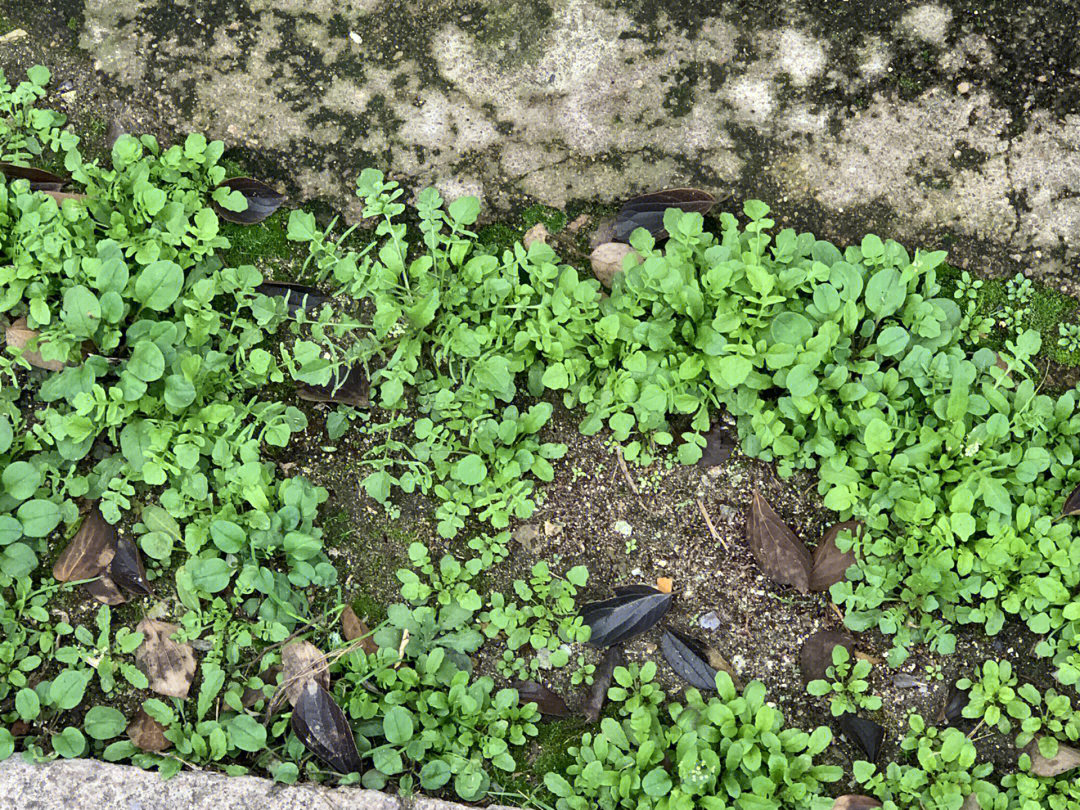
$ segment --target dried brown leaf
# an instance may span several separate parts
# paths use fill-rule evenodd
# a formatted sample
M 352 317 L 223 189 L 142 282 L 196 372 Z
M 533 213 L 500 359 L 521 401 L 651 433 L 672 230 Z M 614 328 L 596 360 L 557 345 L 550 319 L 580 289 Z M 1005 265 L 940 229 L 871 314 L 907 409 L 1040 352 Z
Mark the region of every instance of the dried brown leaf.
M 791 585 L 802 593 L 809 593 L 809 579 L 812 566 L 811 556 L 803 544 L 780 518 L 758 489 L 754 489 L 750 515 L 747 525 L 747 537 L 750 548 L 764 574 L 777 583 Z
M 855 648 L 855 641 L 849 634 L 828 630 L 824 630 L 813 634 L 805 641 L 800 651 L 800 667 L 804 681 L 808 683 L 813 680 L 825 679 L 827 667 L 832 666 L 832 651 L 835 646 L 842 645 L 853 655 Z
M 729 458 L 737 445 L 736 441 L 722 423 L 716 422 L 705 435 L 706 444 L 699 459 L 698 464 L 710 467 L 721 465 Z
M 360 646 L 367 654 L 377 654 L 378 648 L 370 634 L 370 630 L 364 621 L 358 617 L 351 606 L 346 606 L 341 616 L 343 635 L 346 640 L 350 641 L 361 638 Z
M 132 538 L 126 534 L 117 538 L 116 553 L 110 565 L 109 576 L 115 584 L 133 593 L 148 595 L 152 592 L 145 574 L 145 568 L 139 551 Z
M 30 189 L 34 191 L 59 191 L 68 183 L 67 179 L 45 170 L 29 167 L 19 166 L 6 162 L 0 164 L 0 171 L 8 181 L 19 179 L 25 179 L 29 181 Z
M 1040 753 L 1038 745 L 1038 738 L 1034 739 L 1023 749 L 1031 758 L 1031 770 L 1036 776 L 1045 778 L 1053 777 L 1080 767 L 1080 751 L 1059 742 L 1057 754 L 1051 758 L 1046 758 Z
M 668 577 L 658 577 L 656 588 L 662 593 L 669 594 L 672 592 L 673 584 L 673 580 Z
M 329 766 L 340 773 L 351 773 L 360 771 L 362 767 L 350 724 L 327 690 L 313 679 L 307 679 L 300 691 L 291 719 L 292 728 L 305 747 Z
M 540 713 L 546 717 L 562 718 L 568 716 L 570 712 L 563 698 L 544 685 L 533 681 L 514 681 L 509 685 L 518 691 L 520 703 L 535 702 Z
M 224 180 L 218 185 L 241 193 L 247 201 L 248 205 L 244 211 L 237 212 L 216 206 L 218 215 L 223 219 L 229 222 L 244 225 L 251 225 L 259 223 L 275 212 L 287 198 L 261 181 L 248 177 L 237 177 Z
M 323 688 L 328 690 L 330 685 L 328 667 L 325 656 L 321 651 L 309 642 L 301 639 L 297 639 L 282 647 L 281 655 L 283 680 L 278 690 L 283 690 L 291 705 L 295 707 L 306 682 L 315 679 Z
M 150 689 L 160 694 L 181 698 L 186 698 L 196 671 L 194 652 L 190 644 L 177 642 L 170 637 L 180 629 L 174 624 L 146 618 L 137 625 L 136 630 L 144 635 L 144 639 L 135 652 L 136 665 L 148 677 Z
M 17 349 L 23 349 L 22 357 L 33 366 L 51 371 L 61 371 L 65 364 L 57 360 L 45 360 L 39 351 L 26 349 L 28 344 L 37 345 L 36 340 L 38 336 L 38 332 L 27 327 L 25 318 L 19 318 L 7 327 L 5 337 L 7 345 Z
M 1068 516 L 1080 514 L 1080 484 L 1068 495 L 1064 502 L 1061 514 L 1063 516 Z
M 706 649 L 708 663 L 716 670 L 726 672 L 731 678 L 733 683 L 737 689 L 741 690 L 743 685 L 737 674 L 731 665 L 721 653 L 712 647 Z
M 613 676 L 614 668 L 625 664 L 625 656 L 621 645 L 616 645 L 609 648 L 594 672 L 594 681 L 586 700 L 583 712 L 588 722 L 595 723 L 599 720 Z
M 98 508 L 94 506 L 84 519 L 75 535 L 53 565 L 53 577 L 59 582 L 68 582 L 96 577 L 108 567 L 116 554 L 117 546 L 117 533 L 114 527 L 104 520 Z
M 165 727 L 140 708 L 136 716 L 129 724 L 126 730 L 127 735 L 135 746 L 141 750 L 152 752 L 161 752 L 172 747 L 172 742 L 165 737 Z
M 85 583 L 83 587 L 96 600 L 107 605 L 113 606 L 125 603 L 127 599 L 115 582 L 107 573 L 102 572 L 98 578 L 90 582 Z
M 867 810 L 882 807 L 882 803 L 875 798 L 861 795 L 846 794 L 839 797 L 835 800 L 832 810 Z
M 855 521 L 846 521 L 833 525 L 827 530 L 814 551 L 809 583 L 810 591 L 825 591 L 834 584 L 843 580 L 847 569 L 856 562 L 854 551 L 841 552 L 836 545 L 836 539 L 842 531 L 846 530 L 854 534 L 862 531 L 862 523 Z
M 58 205 L 62 207 L 64 202 L 70 200 L 80 202 L 86 199 L 86 195 L 79 193 L 69 193 L 57 191 L 44 191 L 44 193 L 53 198 Z
M 615 222 L 615 241 L 626 242 L 638 227 L 645 227 L 655 239 L 665 239 L 668 235 L 663 223 L 664 214 L 667 208 L 678 208 L 685 212 L 697 212 L 705 215 L 716 203 L 716 198 L 710 193 L 700 189 L 690 188 L 673 188 L 637 196 L 626 202 L 617 214 Z

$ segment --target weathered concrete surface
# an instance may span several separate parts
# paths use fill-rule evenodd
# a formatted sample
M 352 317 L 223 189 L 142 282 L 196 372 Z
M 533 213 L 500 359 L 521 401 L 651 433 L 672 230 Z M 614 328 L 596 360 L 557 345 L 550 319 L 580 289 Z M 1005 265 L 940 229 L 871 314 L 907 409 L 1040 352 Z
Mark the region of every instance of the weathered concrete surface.
M 26 763 L 19 756 L 0 763 L 0 810 L 68 810 L 72 808 L 92 808 L 96 810 L 287 810 L 465 810 L 461 805 L 427 798 L 401 799 L 378 792 L 351 787 L 331 789 L 308 783 L 295 786 L 278 785 L 270 780 L 252 777 L 228 777 L 219 773 L 185 771 L 165 782 L 157 774 L 131 767 L 80 759 L 38 765 Z M 514 810 L 495 806 L 490 810 Z
M 952 247 L 954 259 L 989 271 L 1067 275 L 1080 250 L 1080 59 L 1074 3 L 967 0 L 927 3 L 898 0 L 686 0 L 670 5 L 651 0 L 79 0 L 0 0 L 10 22 L 59 28 L 65 19 L 119 105 L 154 110 L 175 130 L 197 128 L 268 155 L 300 195 L 346 202 L 357 169 L 373 164 L 411 185 L 435 183 L 449 196 L 476 192 L 498 208 L 529 198 L 560 206 L 573 199 L 616 200 L 636 191 L 689 183 L 769 200 L 794 223 L 835 239 L 856 238 L 870 228 L 915 244 Z

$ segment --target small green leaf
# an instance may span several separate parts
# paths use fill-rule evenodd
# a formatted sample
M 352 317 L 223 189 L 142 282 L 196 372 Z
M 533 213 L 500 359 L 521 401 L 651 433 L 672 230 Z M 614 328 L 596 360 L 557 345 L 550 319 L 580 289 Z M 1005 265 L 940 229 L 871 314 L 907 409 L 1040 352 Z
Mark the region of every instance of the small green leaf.
M 85 715 L 83 726 L 87 734 L 95 740 L 106 740 L 117 736 L 125 730 L 127 722 L 123 714 L 115 708 L 103 706 L 94 706 Z

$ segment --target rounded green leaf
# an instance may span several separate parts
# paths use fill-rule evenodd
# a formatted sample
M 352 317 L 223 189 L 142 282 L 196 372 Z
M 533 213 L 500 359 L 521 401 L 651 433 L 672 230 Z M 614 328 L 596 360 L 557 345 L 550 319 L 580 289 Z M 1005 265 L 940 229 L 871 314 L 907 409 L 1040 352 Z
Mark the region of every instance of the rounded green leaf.
M 107 740 L 119 735 L 126 729 L 127 721 L 123 714 L 115 708 L 103 706 L 94 706 L 86 713 L 83 726 L 87 734 L 95 740 Z
M 126 368 L 139 379 L 145 382 L 152 382 L 161 378 L 165 369 L 165 359 L 163 354 L 156 344 L 146 338 L 136 343 Z
M 102 312 L 100 303 L 96 295 L 84 285 L 77 285 L 66 290 L 63 299 L 62 319 L 75 336 L 82 338 L 92 337 L 96 332 L 101 321 Z
M 69 726 L 52 738 L 53 750 L 63 758 L 73 758 L 81 756 L 86 751 L 86 741 L 81 731 L 74 727 Z
M 216 520 L 211 523 L 210 530 L 211 538 L 217 548 L 228 554 L 235 554 L 242 549 L 246 540 L 246 535 L 242 527 L 232 521 L 224 520 Z
M 22 501 L 32 496 L 40 486 L 42 481 L 42 474 L 31 464 L 24 461 L 17 461 L 7 465 L 2 474 L 2 482 L 4 490 L 16 500 Z
M 474 486 L 483 481 L 487 474 L 486 466 L 480 456 L 476 454 L 469 454 L 460 460 L 454 467 L 453 477 L 467 486 Z
M 412 737 L 414 730 L 414 723 L 412 713 L 406 708 L 402 706 L 394 706 L 386 713 L 383 723 L 384 735 L 390 744 L 399 745 L 404 744 Z
M 229 723 L 228 730 L 229 738 L 235 747 L 245 751 L 252 752 L 261 750 L 266 745 L 266 728 L 249 715 L 239 714 Z
M 214 557 L 212 558 L 196 558 L 189 560 L 185 567 L 189 574 L 191 583 L 196 589 L 209 593 L 216 593 L 227 588 L 233 571 L 226 561 L 220 558 Z
M 61 513 L 59 507 L 53 502 L 41 499 L 28 500 L 20 506 L 16 514 L 22 525 L 23 533 L 28 537 L 34 538 L 47 536 L 56 528 L 61 519 Z
M 161 531 L 153 531 L 142 535 L 139 539 L 139 544 L 143 552 L 154 559 L 159 560 L 165 560 L 171 555 L 174 541 L 173 536 L 168 533 Z
M 28 687 L 24 687 L 16 694 L 15 701 L 15 709 L 21 719 L 25 721 L 31 721 L 38 717 L 40 710 L 40 700 L 35 690 Z
M 59 709 L 64 710 L 74 709 L 82 700 L 90 676 L 88 672 L 66 669 L 58 674 L 56 678 L 50 683 L 48 693 L 49 703 Z
M 134 298 L 145 306 L 156 311 L 163 311 L 174 303 L 184 284 L 184 275 L 182 269 L 172 261 L 162 260 L 147 265 L 137 276 L 134 287 Z
M 878 350 L 886 357 L 892 357 L 901 353 L 907 346 L 910 339 L 910 334 L 903 327 L 894 325 L 884 328 L 877 339 Z

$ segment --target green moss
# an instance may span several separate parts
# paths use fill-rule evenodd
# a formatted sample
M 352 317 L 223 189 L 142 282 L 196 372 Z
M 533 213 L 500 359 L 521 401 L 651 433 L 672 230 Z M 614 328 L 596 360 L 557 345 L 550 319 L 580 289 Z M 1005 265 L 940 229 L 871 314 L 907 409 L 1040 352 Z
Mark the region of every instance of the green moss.
M 499 801 L 527 798 L 530 805 L 542 807 L 554 805 L 554 798 L 542 787 L 544 775 L 549 772 L 565 774 L 567 767 L 575 761 L 567 749 L 578 744 L 582 734 L 589 727 L 581 716 L 572 716 L 564 719 L 544 722 L 539 725 L 538 733 L 527 750 L 515 752 L 515 758 L 520 769 L 503 783 L 504 793 L 498 795 Z M 518 801 L 523 805 L 527 805 L 526 801 Z
M 557 233 L 565 227 L 567 220 L 567 214 L 557 209 L 539 204 L 535 204 L 525 209 L 521 215 L 522 222 L 525 229 L 531 228 L 538 223 L 543 223 L 546 229 L 551 233 Z
M 299 245 L 287 239 L 288 210 L 280 209 L 259 225 L 246 226 L 222 222 L 221 232 L 230 242 L 230 248 L 221 255 L 223 261 L 230 266 L 251 264 L 262 269 L 267 278 L 273 277 L 276 271 L 301 265 L 304 255 Z
M 496 255 L 501 254 L 503 250 L 511 249 L 514 243 L 520 241 L 522 234 L 521 230 L 502 222 L 498 222 L 482 227 L 478 233 L 478 242 Z

